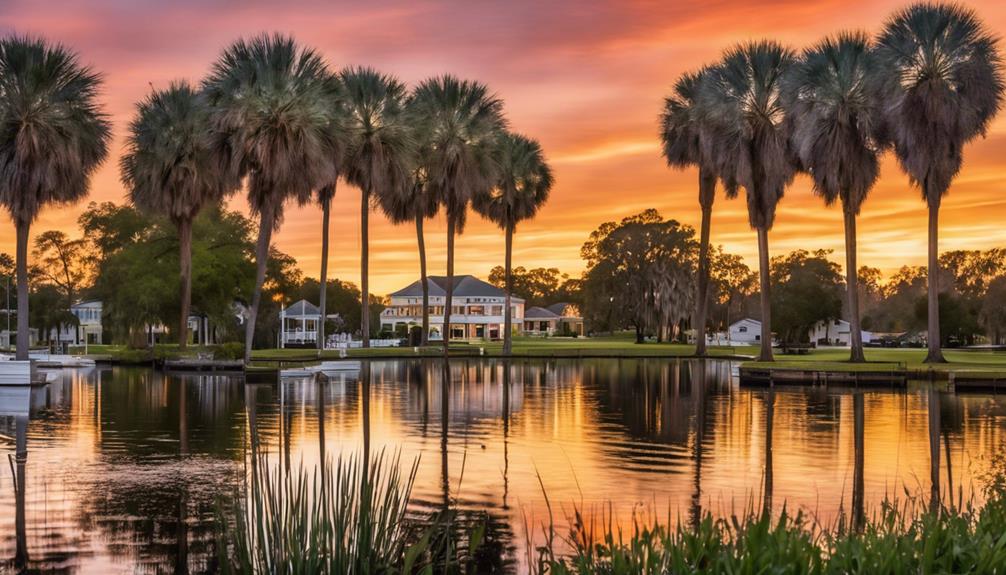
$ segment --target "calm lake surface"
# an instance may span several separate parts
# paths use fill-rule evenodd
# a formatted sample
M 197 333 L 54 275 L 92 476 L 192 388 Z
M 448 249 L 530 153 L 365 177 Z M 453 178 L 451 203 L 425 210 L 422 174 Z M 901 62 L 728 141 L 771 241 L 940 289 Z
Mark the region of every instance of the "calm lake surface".
M 12 470 L 20 409 L 27 415 L 25 540 L 29 568 L 75 573 L 205 571 L 214 569 L 214 520 L 220 498 L 240 492 L 246 483 L 253 435 L 273 465 L 315 466 L 321 457 L 360 452 L 366 437 L 372 454 L 382 449 L 398 452 L 405 467 L 420 458 L 413 498 L 417 517 L 440 508 L 446 498 L 464 514 L 486 512 L 492 519 L 492 535 L 515 570 L 526 559 L 527 525 L 536 533 L 548 518 L 541 483 L 547 492 L 560 534 L 574 505 L 629 521 L 635 512 L 686 520 L 701 509 L 723 514 L 771 496 L 774 508 L 803 509 L 826 521 L 850 506 L 855 480 L 857 426 L 862 430 L 863 494 L 868 509 L 886 494 L 928 493 L 930 482 L 929 408 L 938 408 L 942 458 L 941 483 L 969 496 L 1002 446 L 1006 431 L 1006 399 L 989 395 L 932 394 L 923 385 L 897 391 L 778 387 L 774 390 L 740 388 L 728 363 L 650 360 L 514 361 L 508 376 L 501 361 L 458 360 L 450 362 L 450 384 L 444 394 L 442 363 L 431 361 L 372 361 L 368 395 L 357 372 L 323 385 L 305 379 L 246 386 L 241 378 L 166 374 L 145 369 L 107 368 L 63 371 L 62 380 L 5 402 L 6 415 L 0 415 L 0 453 L 11 460 L 0 465 L 0 572 L 13 571 L 18 548 Z

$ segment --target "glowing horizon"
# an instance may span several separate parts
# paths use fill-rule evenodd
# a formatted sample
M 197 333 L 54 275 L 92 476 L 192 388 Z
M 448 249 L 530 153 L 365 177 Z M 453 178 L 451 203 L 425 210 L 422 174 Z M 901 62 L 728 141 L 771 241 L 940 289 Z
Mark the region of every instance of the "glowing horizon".
M 105 75 L 103 99 L 115 127 L 112 154 L 93 179 L 90 199 L 75 206 L 47 208 L 33 227 L 33 236 L 51 228 L 77 235 L 76 218 L 90 201 L 125 201 L 117 169 L 124 133 L 137 100 L 180 77 L 197 83 L 228 43 L 264 31 L 284 32 L 319 50 L 333 67 L 371 65 L 412 85 L 431 75 L 450 73 L 486 82 L 504 100 L 512 128 L 540 140 L 557 176 L 551 199 L 536 219 L 519 227 L 514 246 L 514 265 L 556 268 L 575 276 L 583 269 L 578 249 L 597 225 L 654 207 L 664 216 L 699 226 L 695 171 L 670 171 L 660 157 L 656 122 L 664 96 L 681 73 L 717 60 L 723 49 L 752 38 L 771 37 L 799 49 L 841 29 L 860 28 L 873 34 L 904 1 L 772 1 L 755 4 L 725 0 L 713 6 L 631 1 L 484 4 L 426 1 L 381 0 L 362 7 L 310 0 L 277 4 L 263 0 L 209 4 L 186 0 L 163 5 L 152 1 L 101 0 L 86 6 L 64 1 L 42 3 L 14 0 L 0 5 L 0 31 L 37 34 L 75 49 L 83 62 Z M 1006 114 L 999 114 L 987 137 L 966 147 L 964 165 L 941 209 L 940 250 L 1006 247 L 1006 230 L 995 214 L 1006 214 L 1005 176 Z M 884 158 L 881 179 L 864 206 L 859 223 L 859 264 L 880 268 L 887 275 L 903 265 L 924 265 L 926 250 L 926 212 L 921 196 L 889 155 Z M 774 256 L 799 248 L 835 250 L 835 261 L 844 262 L 841 211 L 813 196 L 809 179 L 800 176 L 782 200 L 769 246 Z M 371 214 L 371 290 L 379 295 L 395 290 L 419 276 L 413 227 L 394 227 L 378 214 Z M 330 275 L 359 284 L 359 191 L 341 182 L 333 206 Z M 320 208 L 287 206 L 285 222 L 273 241 L 277 248 L 294 256 L 305 275 L 317 277 L 320 261 Z M 457 247 L 455 271 L 484 277 L 503 260 L 503 233 L 473 214 Z M 744 200 L 725 201 L 720 195 L 714 208 L 711 241 L 757 265 L 755 235 L 748 227 Z M 427 225 L 427 246 L 431 275 L 444 270 L 445 224 L 440 217 Z M 1006 4 L 983 0 L 969 4 L 995 34 L 1006 32 Z M 14 229 L 7 218 L 0 251 L 14 253 Z M 230 207 L 247 212 L 243 195 L 231 198 Z

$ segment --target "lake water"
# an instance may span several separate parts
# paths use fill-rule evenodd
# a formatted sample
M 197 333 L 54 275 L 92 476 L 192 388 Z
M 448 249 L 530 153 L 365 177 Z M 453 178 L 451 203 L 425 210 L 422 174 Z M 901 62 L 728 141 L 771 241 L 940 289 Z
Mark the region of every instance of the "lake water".
M 513 361 L 508 377 L 500 361 L 452 360 L 446 395 L 441 363 L 432 361 L 374 361 L 369 366 L 369 395 L 355 373 L 323 385 L 305 379 L 246 386 L 241 379 L 223 376 L 175 375 L 134 368 L 102 368 L 64 372 L 60 381 L 0 402 L 0 452 L 11 460 L 0 465 L 0 573 L 27 559 L 28 568 L 76 573 L 203 571 L 214 568 L 214 517 L 221 497 L 232 495 L 246 483 L 253 435 L 275 465 L 314 466 L 322 457 L 359 452 L 366 438 L 371 451 L 397 451 L 406 466 L 421 458 L 413 496 L 417 515 L 440 508 L 446 498 L 462 512 L 490 514 L 494 536 L 512 567 L 526 559 L 527 525 L 535 532 L 548 517 L 543 485 L 560 533 L 572 508 L 610 512 L 625 522 L 638 512 L 686 520 L 702 509 L 721 514 L 762 502 L 767 494 L 775 508 L 803 509 L 826 521 L 852 504 L 857 454 L 862 454 L 862 490 L 867 510 L 887 494 L 928 493 L 930 486 L 930 418 L 939 415 L 942 489 L 962 490 L 967 498 L 1004 444 L 1006 401 L 991 395 L 934 393 L 925 388 L 867 390 L 777 387 L 773 390 L 741 388 L 732 376 L 730 363 L 651 360 Z M 16 529 L 13 473 L 18 421 L 27 421 L 25 530 Z M 857 428 L 863 449 L 856 450 Z

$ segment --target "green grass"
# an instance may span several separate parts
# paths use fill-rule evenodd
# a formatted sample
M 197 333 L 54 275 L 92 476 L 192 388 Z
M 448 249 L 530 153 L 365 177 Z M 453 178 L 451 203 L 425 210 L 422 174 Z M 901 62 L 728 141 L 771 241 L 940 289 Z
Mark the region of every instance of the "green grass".
M 631 334 L 617 334 L 613 336 L 585 338 L 563 338 L 559 337 L 543 338 L 519 337 L 513 339 L 512 357 L 540 357 L 545 358 L 564 357 L 687 357 L 694 354 L 694 345 L 650 342 L 637 344 Z M 254 361 L 304 361 L 320 359 L 334 359 L 342 357 L 338 350 L 326 350 L 319 353 L 310 349 L 263 349 L 254 351 L 252 357 Z M 438 345 L 416 348 L 411 347 L 355 349 L 347 350 L 347 357 L 353 358 L 384 357 L 438 357 L 442 355 L 442 347 Z M 499 357 L 502 353 L 502 341 L 487 341 L 451 345 L 451 354 L 458 356 L 474 356 Z M 748 355 L 756 353 L 756 348 L 746 346 L 734 347 L 713 347 L 708 350 L 711 356 L 731 357 L 737 354 Z
M 357 455 L 325 462 L 310 474 L 303 467 L 291 472 L 278 465 L 271 471 L 265 458 L 256 459 L 247 498 L 239 492 L 219 507 L 217 549 L 221 572 L 226 573 L 395 574 L 446 572 L 459 573 L 477 573 L 475 561 L 485 539 L 487 522 L 479 520 L 467 528 L 450 512 L 432 517 L 425 527 L 408 517 L 408 506 L 418 467 L 417 459 L 408 471 L 401 467 L 398 456 L 386 457 L 383 451 L 367 461 Z
M 526 534 L 533 539 L 525 550 L 529 571 L 542 575 L 704 573 L 823 575 L 855 574 L 1002 573 L 1006 562 L 1006 462 L 1001 453 L 992 457 L 992 472 L 978 479 L 984 503 L 959 498 L 933 506 L 925 497 L 906 494 L 899 499 L 886 499 L 874 512 L 851 515 L 842 510 L 834 521 L 824 524 L 802 513 L 790 514 L 785 505 L 774 514 L 750 503 L 744 511 L 718 518 L 707 511 L 693 521 L 661 519 L 645 511 L 636 511 L 630 524 L 620 524 L 607 512 L 598 517 L 586 515 L 573 505 L 567 533 L 558 532 L 550 519 L 538 532 L 526 525 Z M 382 452 L 365 465 L 356 457 L 325 464 L 311 475 L 302 469 L 291 472 L 258 461 L 247 494 L 238 492 L 219 508 L 217 548 L 223 573 L 469 573 L 494 572 L 484 566 L 504 564 L 505 545 L 492 545 L 488 519 L 464 527 L 451 507 L 418 522 L 407 510 L 417 467 L 403 471 L 397 458 L 386 458 Z
M 849 349 L 814 349 L 805 355 L 784 355 L 776 350 L 774 362 L 751 361 L 743 363 L 741 367 L 844 372 L 867 371 L 883 371 L 901 369 L 917 372 L 930 370 L 942 374 L 951 372 L 958 373 L 1006 373 L 1006 352 L 986 351 L 945 350 L 944 355 L 948 362 L 944 364 L 924 364 L 926 350 L 913 348 L 866 348 L 865 353 L 868 364 L 848 363 Z

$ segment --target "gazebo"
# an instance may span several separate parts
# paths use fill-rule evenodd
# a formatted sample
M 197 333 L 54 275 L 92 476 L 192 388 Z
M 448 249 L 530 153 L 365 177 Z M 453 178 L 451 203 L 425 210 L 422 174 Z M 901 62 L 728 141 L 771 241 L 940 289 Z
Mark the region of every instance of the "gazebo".
M 282 309 L 279 314 L 280 319 L 279 338 L 279 347 L 284 348 L 290 345 L 297 346 L 316 345 L 321 317 L 320 308 L 305 300 L 300 300 Z

